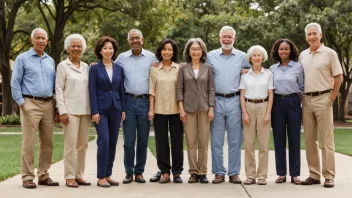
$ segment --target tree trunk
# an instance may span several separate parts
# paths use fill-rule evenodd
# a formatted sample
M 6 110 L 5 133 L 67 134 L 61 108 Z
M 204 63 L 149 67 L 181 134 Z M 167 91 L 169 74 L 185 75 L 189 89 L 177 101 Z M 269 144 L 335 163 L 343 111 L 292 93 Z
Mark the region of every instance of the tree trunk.
M 6 61 L 7 65 L 3 65 L 1 66 L 2 84 L 2 115 L 11 115 L 12 113 L 12 98 L 10 82 L 11 80 L 11 74 L 10 67 L 8 61 L 7 63 Z M 10 59 L 5 59 L 8 60 Z

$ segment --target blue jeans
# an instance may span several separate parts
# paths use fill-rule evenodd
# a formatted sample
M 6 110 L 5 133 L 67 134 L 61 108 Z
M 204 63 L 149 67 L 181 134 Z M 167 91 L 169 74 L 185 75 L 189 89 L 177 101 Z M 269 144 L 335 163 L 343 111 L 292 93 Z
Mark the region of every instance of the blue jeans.
M 241 167 L 241 159 L 242 133 L 242 122 L 240 102 L 240 97 L 236 95 L 236 96 L 229 98 L 225 98 L 220 96 L 216 96 L 215 102 L 214 113 L 214 119 L 211 123 L 211 140 L 212 162 L 212 174 L 226 175 L 227 172 L 229 176 L 239 175 Z M 227 131 L 228 151 L 228 172 L 224 166 L 223 157 L 223 150 L 224 144 L 225 130 Z
M 123 122 L 124 151 L 124 162 L 125 170 L 126 174 L 142 174 L 144 171 L 147 155 L 148 139 L 149 137 L 150 123 L 148 119 L 149 103 L 149 98 L 134 98 L 126 95 L 126 118 Z M 136 138 L 137 140 L 137 146 L 135 152 L 135 148 Z M 136 154 L 136 164 L 134 164 L 135 158 Z

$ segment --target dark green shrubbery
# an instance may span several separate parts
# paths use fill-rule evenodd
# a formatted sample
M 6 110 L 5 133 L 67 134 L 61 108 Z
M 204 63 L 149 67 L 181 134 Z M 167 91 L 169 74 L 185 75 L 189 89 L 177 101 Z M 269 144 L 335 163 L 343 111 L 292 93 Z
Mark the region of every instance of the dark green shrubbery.
M 21 124 L 20 117 L 16 115 L 7 115 L 5 116 L 1 116 L 0 119 L 0 124 L 3 125 L 17 125 Z

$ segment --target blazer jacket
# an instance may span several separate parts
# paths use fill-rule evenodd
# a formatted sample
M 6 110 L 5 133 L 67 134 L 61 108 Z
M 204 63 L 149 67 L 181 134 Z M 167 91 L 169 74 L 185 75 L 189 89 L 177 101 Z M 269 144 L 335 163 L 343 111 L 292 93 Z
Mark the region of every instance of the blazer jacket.
M 96 64 L 91 66 L 89 70 L 89 91 L 91 111 L 92 115 L 99 113 L 101 110 L 105 110 L 114 105 L 115 108 L 121 111 L 125 111 L 124 88 L 124 77 L 123 68 L 117 64 L 113 62 L 113 70 L 112 83 L 110 80 L 104 65 L 101 60 Z
M 76 68 L 68 58 L 58 64 L 55 84 L 56 100 L 60 115 L 68 113 L 74 115 L 91 115 L 90 108 L 88 86 L 88 75 L 89 67 L 85 62 L 80 61 L 80 68 Z
M 213 71 L 211 65 L 205 63 L 201 63 L 199 67 L 198 77 L 196 79 L 191 63 L 188 63 L 181 68 L 180 67 L 177 85 L 177 101 L 183 101 L 184 110 L 187 112 L 194 112 L 198 110 L 201 111 L 208 111 L 210 106 L 214 106 L 215 100 L 215 91 L 214 86 Z

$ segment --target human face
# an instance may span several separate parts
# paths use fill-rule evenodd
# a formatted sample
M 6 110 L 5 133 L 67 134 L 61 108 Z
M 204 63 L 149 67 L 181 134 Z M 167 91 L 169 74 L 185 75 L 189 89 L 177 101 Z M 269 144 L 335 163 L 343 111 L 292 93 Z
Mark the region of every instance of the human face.
M 83 47 L 82 48 L 82 43 L 80 39 L 74 39 L 76 40 L 72 40 L 70 46 L 68 46 L 67 52 L 69 53 L 71 58 L 77 58 L 81 55 Z
M 235 37 L 232 30 L 226 30 L 224 31 L 223 31 L 221 36 L 219 38 L 220 42 L 222 46 L 222 49 L 227 50 L 233 49 L 232 48 L 235 41 Z
M 113 53 L 114 55 L 114 50 L 113 46 L 111 42 L 105 42 L 105 43 L 100 52 L 102 55 L 104 60 L 105 59 L 112 59 Z
M 189 52 L 192 59 L 193 60 L 200 60 L 200 59 L 202 56 L 202 50 L 201 46 L 197 43 L 193 43 L 190 47 L 190 51 Z
M 173 48 L 171 44 L 172 43 L 168 43 L 166 44 L 165 44 L 161 52 L 162 60 L 168 61 L 172 61 L 171 60 L 173 56 Z
M 317 29 L 313 27 L 311 27 L 307 29 L 306 37 L 306 41 L 307 41 L 311 48 L 318 48 L 320 46 L 320 42 L 322 37 L 322 33 L 319 33 Z
M 144 40 L 139 33 L 135 32 L 130 32 L 129 35 L 128 44 L 129 42 L 130 48 L 134 51 L 140 51 L 142 48 L 143 42 Z
M 33 38 L 30 39 L 30 40 L 33 45 L 33 49 L 38 53 L 42 54 L 42 53 L 44 50 L 48 42 L 48 38 L 46 38 L 46 36 L 44 32 L 40 31 L 35 31 Z
M 290 45 L 288 43 L 284 42 L 282 42 L 279 46 L 278 50 L 278 54 L 282 61 L 283 60 L 289 60 L 289 57 L 291 52 Z
M 263 57 L 262 53 L 258 50 L 255 50 L 252 55 L 251 57 L 251 61 L 254 67 L 255 66 L 261 66 L 261 64 L 263 61 Z

